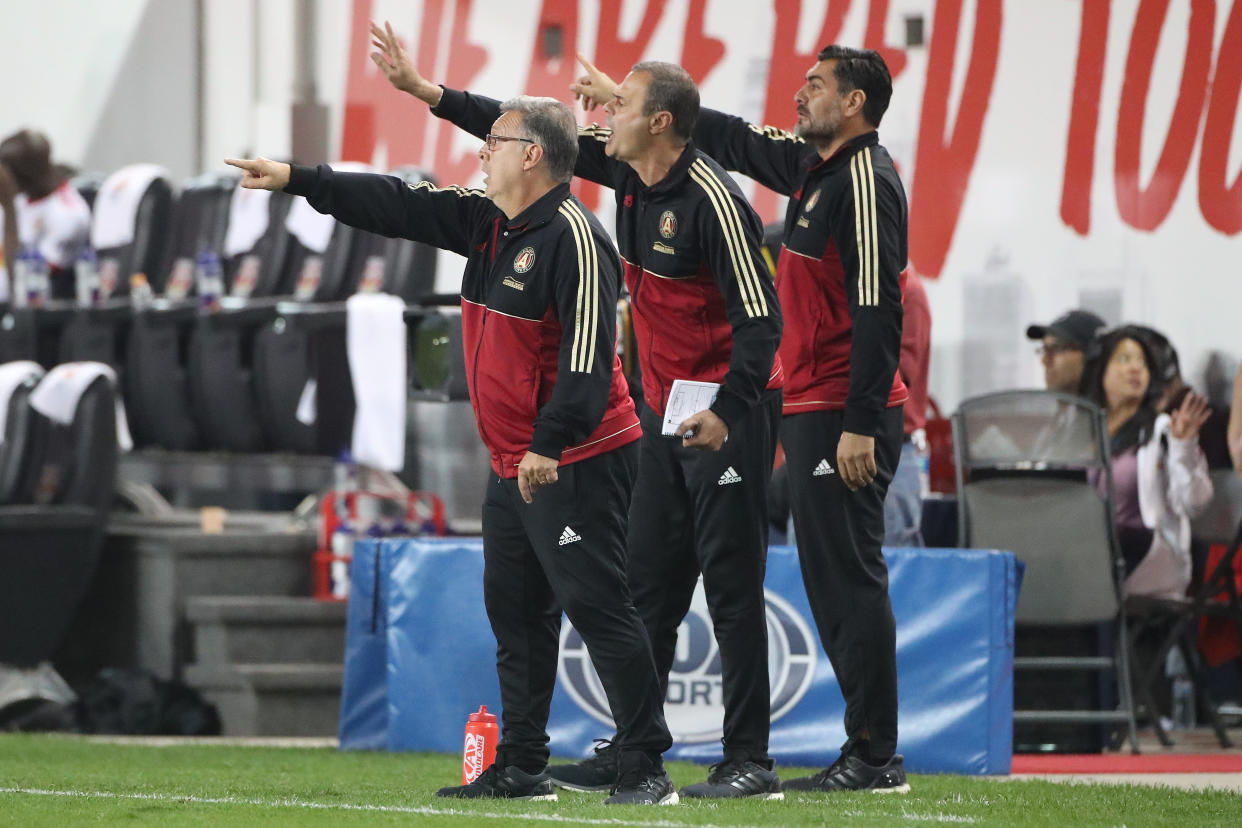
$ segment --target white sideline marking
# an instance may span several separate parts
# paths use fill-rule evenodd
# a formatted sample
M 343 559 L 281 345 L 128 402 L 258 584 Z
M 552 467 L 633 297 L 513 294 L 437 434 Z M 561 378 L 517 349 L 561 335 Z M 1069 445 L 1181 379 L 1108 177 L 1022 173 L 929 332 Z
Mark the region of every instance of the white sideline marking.
M 56 796 L 77 798 L 154 801 L 199 804 L 236 804 L 275 808 L 298 808 L 320 810 L 335 810 L 445 816 L 459 816 L 512 821 L 516 819 L 587 825 L 620 826 L 649 826 L 653 828 L 684 828 L 688 823 L 664 820 L 591 819 L 544 813 L 494 813 L 425 806 L 393 806 L 362 804 L 314 802 L 295 799 L 278 799 L 272 800 L 231 797 L 205 797 L 162 794 L 119 793 L 103 791 L 54 790 L 13 787 L 0 787 L 0 794 L 21 794 L 39 796 Z M 749 828 L 744 826 L 724 826 L 709 824 L 694 824 L 701 828 Z
M 979 820 L 970 816 L 942 814 L 920 814 L 902 810 L 901 819 L 912 821 L 942 822 L 949 823 L 975 823 Z M 876 814 L 859 811 L 844 811 L 837 812 L 842 816 L 873 819 L 877 817 Z

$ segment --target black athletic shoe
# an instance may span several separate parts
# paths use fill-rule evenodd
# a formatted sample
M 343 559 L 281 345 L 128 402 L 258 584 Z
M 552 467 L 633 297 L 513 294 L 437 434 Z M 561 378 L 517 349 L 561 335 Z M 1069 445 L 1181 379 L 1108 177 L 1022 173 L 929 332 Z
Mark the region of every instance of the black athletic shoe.
M 477 779 L 467 785 L 447 787 L 438 790 L 436 796 L 442 797 L 472 799 L 481 798 L 499 798 L 541 801 L 557 801 L 558 797 L 546 771 L 535 775 L 528 774 L 516 766 L 508 766 L 501 771 L 495 763 L 486 769 Z
M 596 739 L 595 755 L 574 764 L 552 766 L 547 769 L 547 773 L 554 785 L 564 789 L 582 792 L 596 792 L 611 791 L 617 782 L 619 770 L 619 749 L 612 741 L 601 739 Z
M 663 767 L 658 767 L 646 754 L 639 751 L 628 751 L 621 755 L 619 762 L 619 775 L 609 798 L 605 800 L 605 804 L 616 805 L 620 804 L 641 805 L 676 805 L 679 801 L 679 796 L 669 776 Z
M 693 798 L 755 798 L 769 800 L 783 800 L 784 796 L 779 778 L 775 771 L 751 760 L 726 759 L 723 763 L 713 765 L 706 781 L 683 787 L 680 792 L 682 796 Z
M 812 776 L 785 780 L 782 787 L 787 791 L 834 792 L 863 790 L 878 793 L 908 793 L 910 789 L 903 766 L 903 758 L 899 753 L 882 766 L 869 765 L 856 755 L 846 753 L 828 768 Z

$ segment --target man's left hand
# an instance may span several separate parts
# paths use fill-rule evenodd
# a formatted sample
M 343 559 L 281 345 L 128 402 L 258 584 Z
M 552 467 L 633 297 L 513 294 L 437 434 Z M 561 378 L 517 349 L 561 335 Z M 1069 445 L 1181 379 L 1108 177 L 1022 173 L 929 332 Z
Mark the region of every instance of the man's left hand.
M 558 471 L 559 461 L 533 452 L 528 451 L 518 465 L 518 481 L 519 491 L 524 501 L 528 504 L 533 502 L 533 493 L 543 487 L 551 485 L 558 481 Z
M 838 469 L 843 481 L 850 490 L 855 491 L 869 485 L 875 478 L 877 471 L 875 459 L 875 437 L 848 432 L 843 432 L 839 441 L 837 453 Z
M 709 409 L 696 413 L 685 419 L 678 427 L 674 434 L 682 439 L 684 447 L 713 451 L 719 451 L 728 438 L 729 429 L 722 419 Z

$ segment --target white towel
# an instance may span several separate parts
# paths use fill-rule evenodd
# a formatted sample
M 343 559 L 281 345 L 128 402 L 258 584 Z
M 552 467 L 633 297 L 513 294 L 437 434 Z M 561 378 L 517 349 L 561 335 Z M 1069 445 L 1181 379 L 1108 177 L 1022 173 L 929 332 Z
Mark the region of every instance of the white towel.
M 4 441 L 5 437 L 9 405 L 13 392 L 22 384 L 31 378 L 38 378 L 43 376 L 44 370 L 37 362 L 25 360 L 0 364 L 0 444 Z
M 168 170 L 155 164 L 135 164 L 118 169 L 105 180 L 96 197 L 92 213 L 91 244 L 97 251 L 119 247 L 132 241 L 135 233 L 136 213 L 141 199 L 151 182 L 160 177 L 168 177 Z
M 252 250 L 267 229 L 270 221 L 269 206 L 272 191 L 247 189 L 237 185 L 233 192 L 229 209 L 228 224 L 223 250 L 225 256 L 229 257 Z
M 286 229 L 306 247 L 316 253 L 321 254 L 326 250 L 336 225 L 335 220 L 329 215 L 321 214 L 312 207 L 305 198 L 294 199 L 285 222 Z M 360 162 L 335 162 L 329 166 L 335 171 L 344 172 L 365 172 L 370 170 L 369 166 Z
M 117 378 L 114 370 L 106 364 L 97 362 L 72 362 L 56 366 L 46 374 L 31 394 L 30 403 L 35 410 L 57 423 L 64 425 L 72 423 L 80 397 L 95 380 L 102 376 L 107 378 L 115 391 L 117 387 Z M 115 396 L 117 442 L 122 451 L 129 451 L 133 446 L 121 397 L 118 390 Z
M 359 463 L 389 471 L 398 471 L 403 468 L 405 451 L 406 391 L 406 328 L 403 317 L 404 303 L 397 297 L 386 294 L 355 294 L 347 300 L 347 350 L 356 404 L 356 411 L 352 437 L 352 453 Z

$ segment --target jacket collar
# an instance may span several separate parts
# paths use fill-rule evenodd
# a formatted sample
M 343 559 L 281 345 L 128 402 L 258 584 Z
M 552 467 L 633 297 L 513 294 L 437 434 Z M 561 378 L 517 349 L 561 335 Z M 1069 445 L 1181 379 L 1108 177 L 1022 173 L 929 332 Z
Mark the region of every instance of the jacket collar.
M 555 216 L 562 203 L 571 196 L 569 183 L 564 183 L 554 187 L 529 206 L 517 216 L 507 221 L 505 228 L 511 231 L 522 231 L 545 224 Z
M 821 159 L 817 153 L 808 156 L 808 171 L 814 172 L 823 171 L 829 171 L 842 165 L 857 152 L 865 147 L 878 145 L 878 131 L 874 129 L 854 137 L 826 159 Z
M 680 187 L 687 177 L 690 168 L 699 155 L 693 141 L 688 141 L 682 153 L 664 178 L 645 189 L 649 194 L 663 193 Z

